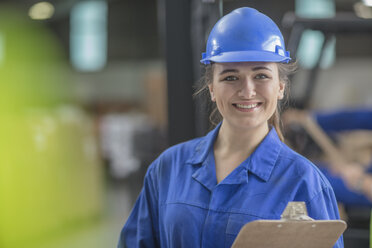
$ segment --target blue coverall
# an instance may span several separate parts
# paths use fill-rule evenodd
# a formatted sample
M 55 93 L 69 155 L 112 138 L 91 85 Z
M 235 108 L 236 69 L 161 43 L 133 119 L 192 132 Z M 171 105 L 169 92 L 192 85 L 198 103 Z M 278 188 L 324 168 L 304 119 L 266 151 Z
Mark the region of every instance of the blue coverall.
M 118 248 L 129 247 L 194 248 L 198 247 L 209 248 L 230 247 L 243 225 L 251 221 L 259 219 L 279 219 L 289 201 L 305 201 L 309 216 L 315 219 L 339 219 L 339 215 L 336 200 L 331 186 L 325 177 L 314 164 L 292 150 L 280 141 L 274 127 L 252 154 L 221 182 L 217 185 L 213 146 L 221 124 L 207 135 L 169 148 L 152 163 L 145 177 L 143 189 L 121 233 Z M 343 240 L 341 236 L 334 247 L 343 247 Z

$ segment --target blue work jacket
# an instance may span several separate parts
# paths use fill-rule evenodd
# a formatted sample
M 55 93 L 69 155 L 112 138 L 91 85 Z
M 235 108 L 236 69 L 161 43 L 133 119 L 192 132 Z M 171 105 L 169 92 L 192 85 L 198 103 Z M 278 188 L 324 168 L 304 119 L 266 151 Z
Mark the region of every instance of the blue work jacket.
M 213 146 L 219 130 L 220 124 L 206 136 L 173 146 L 161 154 L 150 166 L 145 177 L 143 188 L 127 221 L 121 233 L 118 248 L 127 247 L 195 248 L 199 247 L 208 248 L 230 247 L 243 225 L 251 221 L 261 219 L 279 219 L 289 201 L 305 201 L 309 216 L 315 219 L 339 219 L 339 215 L 337 205 L 333 191 L 328 181 L 317 168 L 309 161 L 289 148 L 281 142 L 273 127 L 268 134 L 254 152 L 221 182 L 217 185 Z M 343 247 L 343 241 L 341 236 L 334 247 Z

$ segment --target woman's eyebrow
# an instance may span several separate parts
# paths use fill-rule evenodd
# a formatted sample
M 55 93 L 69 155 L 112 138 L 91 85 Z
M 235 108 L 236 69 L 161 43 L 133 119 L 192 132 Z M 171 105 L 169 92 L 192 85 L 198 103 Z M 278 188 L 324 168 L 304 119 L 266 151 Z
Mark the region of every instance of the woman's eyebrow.
M 263 66 L 260 66 L 252 68 L 252 71 L 263 70 L 267 70 L 272 71 L 270 68 Z
M 235 69 L 226 69 L 222 71 L 218 74 L 221 75 L 227 73 L 231 73 L 232 72 L 236 73 L 239 71 Z

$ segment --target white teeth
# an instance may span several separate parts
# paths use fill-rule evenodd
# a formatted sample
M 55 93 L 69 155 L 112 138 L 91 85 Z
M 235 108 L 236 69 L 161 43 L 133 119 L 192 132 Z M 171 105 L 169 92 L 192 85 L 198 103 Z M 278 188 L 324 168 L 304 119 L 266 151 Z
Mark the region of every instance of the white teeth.
M 237 107 L 246 109 L 250 109 L 256 107 L 257 107 L 258 104 L 256 102 L 255 104 L 247 105 L 240 104 L 236 104 Z

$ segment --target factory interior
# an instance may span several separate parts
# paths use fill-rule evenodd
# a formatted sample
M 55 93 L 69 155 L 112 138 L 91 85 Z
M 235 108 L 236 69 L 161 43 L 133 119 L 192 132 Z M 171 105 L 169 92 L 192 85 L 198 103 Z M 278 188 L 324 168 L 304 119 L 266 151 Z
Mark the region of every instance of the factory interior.
M 298 63 L 297 72 L 291 77 L 289 100 L 283 105 L 282 114 L 285 135 L 288 145 L 320 167 L 334 188 L 341 218 L 349 225 L 343 235 L 346 248 L 371 248 L 372 224 L 371 220 L 372 198 L 372 2 L 367 0 L 147 0 L 140 1 L 121 0 L 0 0 L 0 248 L 101 248 L 116 247 L 120 233 L 142 187 L 145 174 L 152 161 L 168 147 L 196 137 L 204 136 L 210 129 L 208 105 L 193 96 L 196 85 L 202 76 L 203 68 L 200 62 L 210 30 L 219 18 L 237 8 L 245 6 L 252 7 L 270 16 L 282 31 L 287 48 Z M 367 178 L 371 177 L 370 194 L 356 190 L 359 185 L 347 185 L 348 172 L 333 175 L 329 167 L 342 163 L 362 168 Z M 314 128 L 301 121 L 309 116 L 318 121 Z

